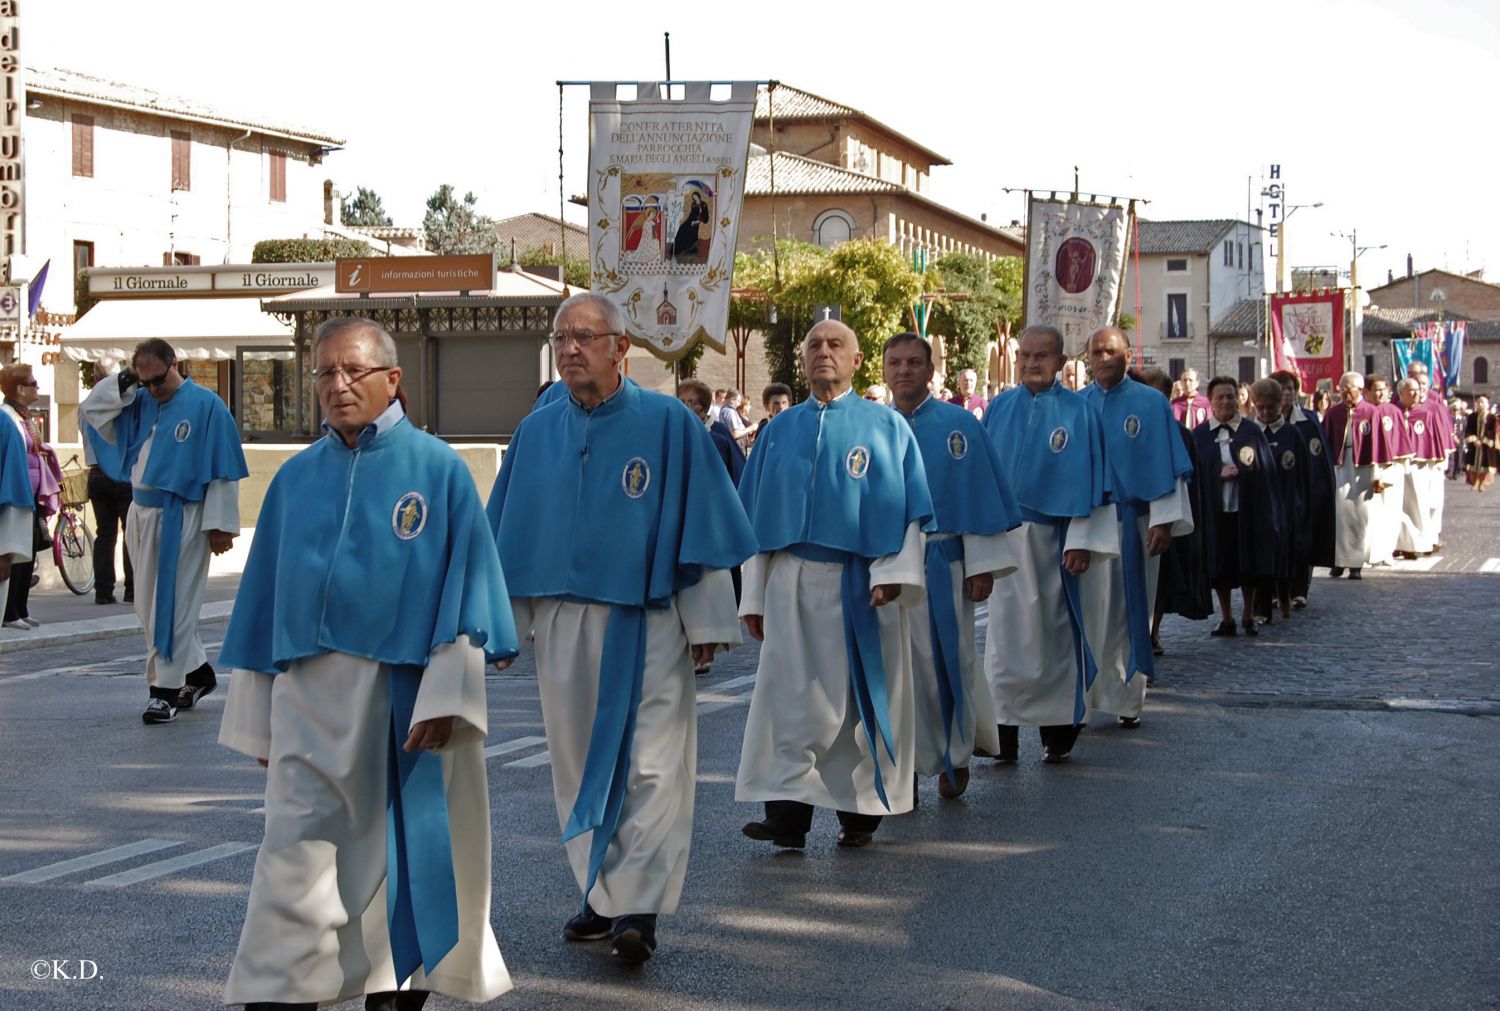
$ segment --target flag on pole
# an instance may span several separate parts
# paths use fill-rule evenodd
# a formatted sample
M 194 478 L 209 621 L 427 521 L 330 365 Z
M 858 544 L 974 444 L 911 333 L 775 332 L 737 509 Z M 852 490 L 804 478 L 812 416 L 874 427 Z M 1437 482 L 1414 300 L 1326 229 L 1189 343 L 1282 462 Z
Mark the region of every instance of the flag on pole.
M 1055 199 L 1039 200 L 1034 198 L 1029 202 L 1025 276 L 1025 326 L 1047 324 L 1061 331 L 1070 350 L 1076 350 L 1095 330 L 1115 324 L 1121 299 L 1128 242 L 1128 209 L 1118 204 L 1097 204 Z
M 1464 345 L 1466 341 L 1467 320 L 1443 320 L 1439 321 L 1425 321 L 1412 324 L 1413 338 L 1430 341 L 1431 349 L 1430 372 L 1433 388 L 1441 393 L 1446 398 L 1454 387 L 1461 385 L 1461 370 Z
M 46 282 L 50 266 L 50 258 L 40 270 L 30 284 L 28 300 L 28 320 L 34 320 L 40 305 L 44 286 Z
M 1335 385 L 1343 369 L 1345 336 L 1344 332 L 1346 290 L 1324 290 L 1314 292 L 1274 294 L 1270 296 L 1273 362 L 1276 370 L 1292 371 L 1300 375 L 1304 389 L 1311 389 L 1324 379 Z

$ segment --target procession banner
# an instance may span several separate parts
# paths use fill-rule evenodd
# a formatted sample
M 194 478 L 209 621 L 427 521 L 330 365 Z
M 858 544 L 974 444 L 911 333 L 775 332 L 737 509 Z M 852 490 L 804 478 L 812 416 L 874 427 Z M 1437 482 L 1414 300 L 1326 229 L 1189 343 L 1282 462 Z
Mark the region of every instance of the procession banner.
M 639 84 L 637 100 L 617 100 L 613 83 L 591 85 L 589 232 L 592 289 L 609 297 L 623 310 L 631 340 L 666 361 L 679 359 L 701 340 L 723 352 L 727 327 L 732 274 L 757 86 L 754 82 L 734 82 L 728 100 L 712 101 L 708 82 L 681 85 L 683 100 L 661 98 L 663 87 L 654 82 Z
M 1413 338 L 1409 339 L 1392 339 L 1390 343 L 1393 357 L 1393 372 L 1398 382 L 1406 378 L 1413 362 L 1422 363 L 1427 366 L 1429 376 L 1436 380 L 1441 373 L 1436 366 L 1432 339 L 1424 338 Z
M 1411 327 L 1414 338 L 1430 340 L 1432 349 L 1430 371 L 1433 387 L 1447 397 L 1455 387 L 1461 385 L 1461 369 L 1468 321 L 1460 320 L 1414 322 Z
M 1025 325 L 1052 325 L 1063 334 L 1068 351 L 1075 351 L 1099 328 L 1115 325 L 1121 297 L 1128 242 L 1129 214 L 1126 207 L 1114 203 L 1106 205 L 1053 199 L 1031 199 L 1028 204 L 1025 301 Z
M 1335 385 L 1343 371 L 1345 332 L 1345 290 L 1324 290 L 1315 292 L 1275 294 L 1270 296 L 1271 344 L 1276 369 L 1296 372 L 1302 378 L 1304 389 L 1311 389 L 1324 379 Z

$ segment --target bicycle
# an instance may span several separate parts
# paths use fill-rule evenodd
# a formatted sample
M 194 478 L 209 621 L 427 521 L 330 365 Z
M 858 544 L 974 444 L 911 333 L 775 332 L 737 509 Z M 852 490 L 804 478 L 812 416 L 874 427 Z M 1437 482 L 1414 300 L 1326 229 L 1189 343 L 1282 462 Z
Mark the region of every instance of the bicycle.
M 76 453 L 63 467 L 61 501 L 53 531 L 53 555 L 56 566 L 66 586 L 76 595 L 85 595 L 93 589 L 95 580 L 93 564 L 94 536 L 85 523 L 83 510 L 88 500 L 88 469 L 80 465 Z

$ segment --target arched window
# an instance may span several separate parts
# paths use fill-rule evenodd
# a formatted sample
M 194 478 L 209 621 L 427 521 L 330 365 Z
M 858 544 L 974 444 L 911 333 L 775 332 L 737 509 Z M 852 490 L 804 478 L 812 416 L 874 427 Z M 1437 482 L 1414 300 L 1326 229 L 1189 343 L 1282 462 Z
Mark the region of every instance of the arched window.
M 1486 385 L 1490 382 L 1488 373 L 1489 371 L 1489 363 L 1486 357 L 1481 356 L 1474 358 L 1473 367 L 1473 383 L 1476 385 Z
M 831 209 L 820 213 L 813 223 L 813 241 L 824 248 L 829 248 L 838 243 L 848 241 L 854 237 L 854 222 L 852 216 L 841 210 Z

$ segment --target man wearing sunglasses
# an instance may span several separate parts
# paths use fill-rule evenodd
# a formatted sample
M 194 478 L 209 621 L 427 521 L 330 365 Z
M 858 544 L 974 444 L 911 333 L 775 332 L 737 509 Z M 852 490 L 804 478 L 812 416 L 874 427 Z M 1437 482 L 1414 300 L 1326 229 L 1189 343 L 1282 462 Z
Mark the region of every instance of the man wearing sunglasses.
M 730 570 L 755 552 L 754 535 L 704 423 L 681 402 L 644 389 L 620 373 L 630 343 L 622 311 L 603 295 L 582 291 L 559 306 L 550 342 L 560 378 L 516 430 L 487 505 L 520 632 L 533 631 L 541 702 L 563 839 L 584 903 L 562 930 L 567 941 L 610 940 L 617 959 L 641 963 L 655 951 L 657 914 L 675 912 L 683 885 L 691 838 L 696 769 L 695 665 L 709 662 L 718 648 L 741 642 Z
M 149 700 L 141 719 L 148 724 L 170 722 L 217 686 L 198 634 L 198 619 L 206 587 L 210 555 L 228 552 L 239 529 L 237 484 L 248 472 L 235 421 L 220 397 L 183 376 L 177 369 L 175 351 L 167 341 L 155 337 L 137 346 L 129 368 L 96 384 L 82 405 L 86 433 L 99 466 L 113 481 L 130 482 L 135 490 L 126 529 L 127 548 L 136 568 L 135 610 L 146 632 Z

